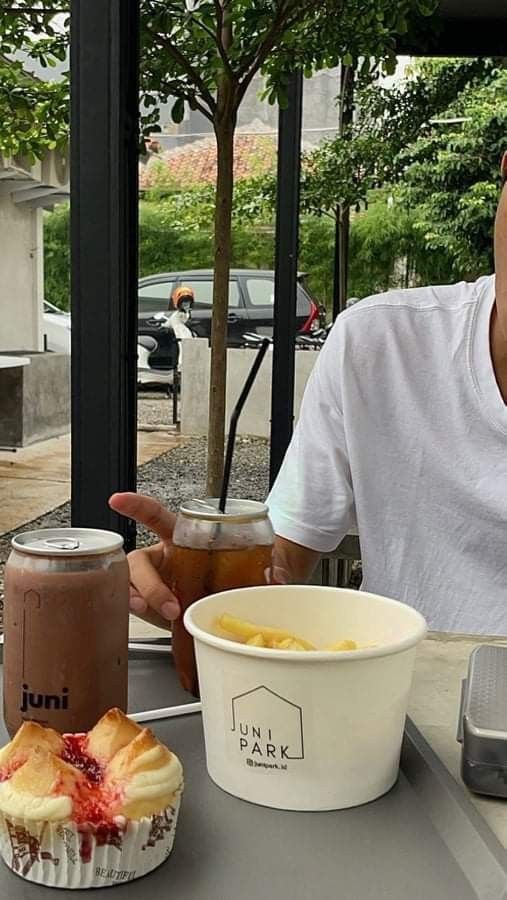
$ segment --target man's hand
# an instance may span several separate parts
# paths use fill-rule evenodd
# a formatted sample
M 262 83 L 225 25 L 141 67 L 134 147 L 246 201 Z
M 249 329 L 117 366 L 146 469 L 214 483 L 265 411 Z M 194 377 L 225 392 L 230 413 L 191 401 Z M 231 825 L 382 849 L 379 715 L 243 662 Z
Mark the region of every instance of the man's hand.
M 169 588 L 169 560 L 173 531 L 176 517 L 154 499 L 144 495 L 132 493 L 116 493 L 110 498 L 109 504 L 114 511 L 149 528 L 160 538 L 160 542 L 147 548 L 135 550 L 128 554 L 130 577 L 130 609 L 134 614 L 159 627 L 165 628 L 181 614 L 178 601 Z M 266 583 L 278 584 L 293 583 L 305 583 L 311 575 L 321 555 L 317 552 L 276 536 L 274 545 L 273 566 L 265 572 Z
M 178 601 L 167 586 L 168 570 L 168 556 L 176 517 L 154 499 L 140 494 L 130 493 L 116 493 L 110 498 L 109 505 L 116 512 L 148 527 L 160 538 L 160 542 L 147 548 L 135 550 L 128 554 L 130 577 L 130 609 L 136 615 L 157 626 L 167 628 L 170 622 L 178 617 L 180 613 Z

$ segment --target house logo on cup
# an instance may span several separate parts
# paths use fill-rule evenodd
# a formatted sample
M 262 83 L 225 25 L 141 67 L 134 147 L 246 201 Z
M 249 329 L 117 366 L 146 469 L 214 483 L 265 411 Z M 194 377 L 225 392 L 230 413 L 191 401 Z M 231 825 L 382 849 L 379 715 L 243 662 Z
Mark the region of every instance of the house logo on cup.
M 286 770 L 288 761 L 304 759 L 303 713 L 301 706 L 283 697 L 263 684 L 244 693 L 232 698 L 232 725 L 231 730 L 236 740 L 236 747 L 248 766 L 257 768 Z

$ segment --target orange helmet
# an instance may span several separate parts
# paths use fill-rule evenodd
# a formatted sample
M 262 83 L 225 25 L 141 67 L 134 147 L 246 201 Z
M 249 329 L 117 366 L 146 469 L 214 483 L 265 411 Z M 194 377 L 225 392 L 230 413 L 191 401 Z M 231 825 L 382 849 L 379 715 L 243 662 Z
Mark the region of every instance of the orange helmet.
M 173 291 L 171 299 L 173 306 L 177 309 L 179 309 L 181 302 L 185 299 L 190 300 L 193 305 L 195 297 L 193 289 L 188 286 L 183 285 L 178 287 Z

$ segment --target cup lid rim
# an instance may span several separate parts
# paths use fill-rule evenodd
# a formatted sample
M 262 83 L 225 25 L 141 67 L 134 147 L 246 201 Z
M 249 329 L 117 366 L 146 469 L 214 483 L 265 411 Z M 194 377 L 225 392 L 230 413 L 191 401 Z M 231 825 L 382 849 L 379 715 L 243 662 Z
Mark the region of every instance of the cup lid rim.
M 221 522 L 225 524 L 234 523 L 243 523 L 268 518 L 268 506 L 264 503 L 251 500 L 235 498 L 227 499 L 225 513 L 219 511 L 219 498 L 207 498 L 202 499 L 194 498 L 183 503 L 180 507 L 179 511 L 183 516 L 191 518 L 216 522 Z

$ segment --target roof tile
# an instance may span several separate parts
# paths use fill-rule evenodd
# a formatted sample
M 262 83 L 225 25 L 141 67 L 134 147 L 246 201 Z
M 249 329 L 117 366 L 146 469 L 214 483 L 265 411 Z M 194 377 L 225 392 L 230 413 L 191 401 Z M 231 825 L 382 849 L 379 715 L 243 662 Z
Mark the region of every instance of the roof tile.
M 162 185 L 165 179 L 174 186 L 189 187 L 199 184 L 216 182 L 217 158 L 215 138 L 209 137 L 150 157 L 146 165 L 140 165 L 139 174 L 139 188 L 145 190 L 157 185 Z M 240 180 L 272 172 L 276 164 L 276 143 L 275 136 L 263 134 L 243 134 L 237 131 L 234 144 L 234 178 Z

